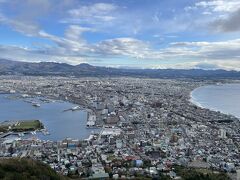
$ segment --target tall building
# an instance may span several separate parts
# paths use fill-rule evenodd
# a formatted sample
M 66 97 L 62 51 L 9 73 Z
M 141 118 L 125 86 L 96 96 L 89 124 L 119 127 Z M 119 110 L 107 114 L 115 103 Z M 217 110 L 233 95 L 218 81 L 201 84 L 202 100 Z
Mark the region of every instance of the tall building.
M 225 129 L 220 129 L 219 132 L 219 137 L 223 139 L 227 138 L 227 134 Z
M 240 169 L 238 169 L 236 170 L 237 174 L 237 180 L 240 180 Z

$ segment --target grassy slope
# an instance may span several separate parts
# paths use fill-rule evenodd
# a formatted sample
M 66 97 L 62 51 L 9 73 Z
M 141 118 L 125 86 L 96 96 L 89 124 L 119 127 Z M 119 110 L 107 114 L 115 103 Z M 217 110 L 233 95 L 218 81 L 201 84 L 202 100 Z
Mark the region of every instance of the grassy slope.
M 43 128 L 43 124 L 38 120 L 22 120 L 24 121 L 19 121 L 19 124 L 16 126 L 12 126 L 11 132 L 12 131 L 16 132 L 29 131 L 33 131 L 38 129 L 42 129 Z M 1 126 L 0 127 L 0 132 L 7 132 L 8 130 L 8 126 L 3 125 Z
M 218 174 L 211 172 L 213 171 L 208 170 L 198 169 L 190 168 L 186 168 L 179 166 L 175 166 L 175 172 L 179 175 L 185 180 L 230 180 L 230 179 L 226 173 L 216 173 Z
M 22 180 L 33 180 L 37 179 L 56 180 L 63 180 L 67 178 L 59 175 L 53 170 L 48 166 L 40 162 L 29 159 L 18 159 L 12 158 L 10 159 L 0 159 L 0 179 L 11 180 L 17 180 L 15 179 Z
M 22 121 L 19 123 L 20 124 L 12 128 L 13 131 L 23 131 L 32 130 L 41 129 L 42 127 L 42 125 L 40 121 L 38 120 L 32 120 L 28 121 Z

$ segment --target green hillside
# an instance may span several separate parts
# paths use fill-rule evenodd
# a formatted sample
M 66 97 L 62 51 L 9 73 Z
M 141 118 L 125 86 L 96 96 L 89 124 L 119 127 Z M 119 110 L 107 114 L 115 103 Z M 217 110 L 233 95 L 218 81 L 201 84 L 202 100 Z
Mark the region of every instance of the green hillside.
M 60 175 L 59 175 L 53 170 L 48 166 L 40 162 L 29 159 L 24 158 L 22 159 L 13 158 L 9 159 L 0 159 L 0 179 L 7 180 L 40 180 L 38 179 L 47 180 L 63 180 L 67 178 Z

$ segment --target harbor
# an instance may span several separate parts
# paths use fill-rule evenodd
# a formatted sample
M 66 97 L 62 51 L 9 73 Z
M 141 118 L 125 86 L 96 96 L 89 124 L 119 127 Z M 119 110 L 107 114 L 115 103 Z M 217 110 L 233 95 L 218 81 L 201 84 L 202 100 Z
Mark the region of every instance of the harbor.
M 25 94 L 0 94 L 1 109 L 0 110 L 0 124 L 6 121 L 15 122 L 20 119 L 40 119 L 44 125 L 44 129 L 40 131 L 36 131 L 34 130 L 29 132 L 25 131 L 19 133 L 11 132 L 11 131 L 1 134 L 1 137 L 9 137 L 13 136 L 17 138 L 30 138 L 35 137 L 44 140 L 60 140 L 65 138 L 70 137 L 81 139 L 87 138 L 91 133 L 93 129 L 86 128 L 87 118 L 87 112 L 82 109 L 84 108 L 78 109 L 76 105 L 68 102 L 53 100 L 47 98 L 39 97 L 35 96 L 35 97 Z M 7 113 L 9 108 L 11 106 L 11 113 Z M 67 109 L 72 109 L 74 110 L 63 111 Z M 37 103 L 36 105 L 32 103 Z

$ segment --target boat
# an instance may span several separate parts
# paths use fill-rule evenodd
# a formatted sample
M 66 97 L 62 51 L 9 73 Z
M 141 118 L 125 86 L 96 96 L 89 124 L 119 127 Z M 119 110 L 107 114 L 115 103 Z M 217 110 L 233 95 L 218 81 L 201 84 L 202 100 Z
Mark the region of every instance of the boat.
M 72 111 L 79 110 L 80 108 L 80 106 L 76 106 L 71 108 Z
M 46 130 L 48 129 L 42 129 L 42 133 L 45 135 L 49 135 L 50 133 Z
M 79 106 L 74 106 L 74 107 L 67 109 L 63 110 L 63 112 L 69 111 L 73 111 L 80 110 L 82 108 Z
M 40 107 L 41 105 L 38 103 L 32 103 L 32 106 L 36 107 Z

